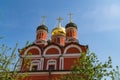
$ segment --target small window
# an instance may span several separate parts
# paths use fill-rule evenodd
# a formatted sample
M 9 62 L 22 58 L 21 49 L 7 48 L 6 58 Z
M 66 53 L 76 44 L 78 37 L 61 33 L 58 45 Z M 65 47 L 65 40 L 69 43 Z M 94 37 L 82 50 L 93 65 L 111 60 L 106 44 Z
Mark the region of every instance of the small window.
M 56 64 L 57 66 L 56 61 L 57 60 L 49 60 L 48 59 L 47 64 L 46 70 L 56 70 Z
M 57 38 L 57 43 L 60 43 L 60 38 Z
M 70 34 L 69 34 L 71 38 L 72 36 L 72 30 L 70 30 Z
M 37 65 L 33 65 L 32 67 L 32 71 L 37 71 L 38 66 Z
M 55 65 L 49 65 L 48 71 L 49 70 L 55 70 Z

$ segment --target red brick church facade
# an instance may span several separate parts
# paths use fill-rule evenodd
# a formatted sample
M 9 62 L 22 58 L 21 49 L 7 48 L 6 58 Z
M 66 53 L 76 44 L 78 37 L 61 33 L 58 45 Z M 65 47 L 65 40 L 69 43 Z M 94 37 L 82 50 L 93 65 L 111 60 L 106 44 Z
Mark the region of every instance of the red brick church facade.
M 56 77 L 58 78 L 62 75 L 69 74 L 72 66 L 73 66 L 76 59 L 80 57 L 80 53 L 84 52 L 85 53 L 86 53 L 88 48 L 86 45 L 82 45 L 78 42 L 77 35 L 77 26 L 74 22 L 73 24 L 71 17 L 70 20 L 70 21 L 65 27 L 65 28 L 61 26 L 61 21 L 60 23 L 61 18 L 58 18 L 58 23 L 57 27 L 54 28 L 51 33 L 51 39 L 47 39 L 48 31 L 48 27 L 43 23 L 39 26 L 37 27 L 36 32 L 36 38 L 35 42 L 34 42 L 28 46 L 22 49 L 19 49 L 19 52 L 20 56 L 19 61 L 17 66 L 17 70 L 20 71 L 20 74 L 25 74 L 27 71 L 27 75 L 25 79 L 26 80 L 52 80 L 56 78 Z

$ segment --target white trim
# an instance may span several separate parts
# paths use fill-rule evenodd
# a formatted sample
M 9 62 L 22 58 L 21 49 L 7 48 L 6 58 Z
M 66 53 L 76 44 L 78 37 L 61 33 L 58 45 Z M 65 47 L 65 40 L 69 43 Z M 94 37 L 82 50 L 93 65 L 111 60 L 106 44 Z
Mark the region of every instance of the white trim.
M 64 70 L 64 58 L 62 58 L 62 70 Z
M 65 42 L 68 43 L 74 42 L 78 42 L 77 38 L 69 37 L 68 36 Z M 72 39 L 74 41 L 69 41 Z
M 60 57 L 59 60 L 59 70 L 61 70 L 61 64 L 62 66 L 61 58 L 63 57 Z
M 55 67 L 54 71 L 55 69 L 56 71 L 56 67 L 57 61 L 55 60 L 51 59 L 47 61 L 47 65 L 46 70 L 48 70 L 49 66 L 50 65 L 54 65 Z
M 81 52 L 79 54 L 82 52 L 82 49 L 78 45 L 73 44 L 69 45 L 65 49 L 63 53 L 63 55 L 65 56 L 65 55 L 69 55 L 70 56 L 71 55 L 71 56 L 74 56 L 75 55 L 75 56 L 78 55 L 78 54 L 75 53 L 75 54 L 72 53 L 72 54 L 68 53 L 66 54 L 67 51 L 69 48 L 74 47 L 77 48 Z M 70 55 L 69 54 L 70 54 Z
M 62 54 L 50 54 L 52 55 L 48 54 L 50 55 L 42 55 L 45 57 L 58 57 Z
M 64 57 L 68 57 L 67 56 L 72 57 L 75 56 L 73 57 L 81 56 L 81 54 L 79 53 L 71 53 L 73 54 L 70 53 L 68 54 L 63 54 Z
M 44 64 L 44 58 L 41 58 L 41 70 L 43 70 Z
M 34 59 L 38 58 L 41 58 L 41 55 L 25 55 L 27 56 L 23 55 L 20 57 L 27 58 L 36 58 Z
M 32 66 L 35 65 L 39 66 L 38 67 L 37 70 L 41 70 L 40 64 L 41 66 L 41 61 L 39 60 L 33 60 L 32 62 L 31 60 L 30 71 L 32 70 Z
M 61 50 L 58 46 L 54 45 L 51 45 L 46 48 L 45 49 L 43 53 L 43 56 L 46 57 L 51 57 L 60 56 L 61 54 Z M 48 55 L 47 53 L 46 55 L 47 50 L 51 49 L 49 48 L 54 48 L 58 50 L 59 51 L 58 54 L 52 54 L 52 53 Z
M 46 30 L 42 29 L 39 30 L 38 31 L 37 29 L 36 34 L 41 32 L 46 33 L 48 33 Z
M 21 57 L 40 57 L 41 55 L 41 49 L 39 47 L 35 46 L 32 46 L 30 47 L 25 51 L 23 56 Z M 27 55 L 27 52 L 31 49 L 34 48 L 38 50 L 39 51 L 39 55 Z
M 62 57 L 58 58 L 60 59 L 59 68 L 59 70 L 63 70 L 64 68 L 64 58 Z
M 43 44 L 45 41 L 47 44 L 47 40 L 43 40 L 41 37 L 38 41 L 37 39 L 35 43 L 39 43 L 37 42 L 40 41 L 42 42 L 38 44 Z
M 23 75 L 27 73 L 28 75 L 26 76 L 32 76 L 30 75 L 34 76 L 32 75 L 37 76 L 49 75 L 49 72 L 25 72 L 23 73 L 18 73 L 18 75 Z M 51 72 L 51 74 L 70 74 L 72 72 L 70 71 L 54 71 L 56 72 Z

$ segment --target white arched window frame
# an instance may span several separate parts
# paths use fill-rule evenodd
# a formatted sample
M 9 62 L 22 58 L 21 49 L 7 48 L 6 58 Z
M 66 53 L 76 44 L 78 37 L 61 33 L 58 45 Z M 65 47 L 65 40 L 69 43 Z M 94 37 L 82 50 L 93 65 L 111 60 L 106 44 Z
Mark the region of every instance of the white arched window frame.
M 57 64 L 56 60 L 49 60 L 48 59 L 47 64 L 46 70 L 49 70 L 49 68 L 51 65 L 55 67 L 54 68 L 53 70 L 56 70 Z
M 30 67 L 30 71 L 32 71 L 33 66 L 37 66 L 37 69 L 35 70 L 40 70 L 41 66 L 40 68 L 41 62 L 40 60 L 33 60 L 31 63 Z

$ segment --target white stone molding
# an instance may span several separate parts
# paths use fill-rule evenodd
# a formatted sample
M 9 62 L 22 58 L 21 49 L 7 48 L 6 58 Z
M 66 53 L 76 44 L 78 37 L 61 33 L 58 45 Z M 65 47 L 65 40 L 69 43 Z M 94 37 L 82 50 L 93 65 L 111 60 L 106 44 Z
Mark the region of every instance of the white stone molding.
M 44 58 L 41 58 L 41 70 L 43 70 L 44 64 Z
M 47 31 L 43 29 L 39 29 L 41 30 L 37 30 L 36 33 L 38 33 L 42 32 L 47 34 Z
M 59 70 L 63 70 L 64 68 L 64 58 L 62 57 L 58 58 L 60 59 L 59 68 Z

